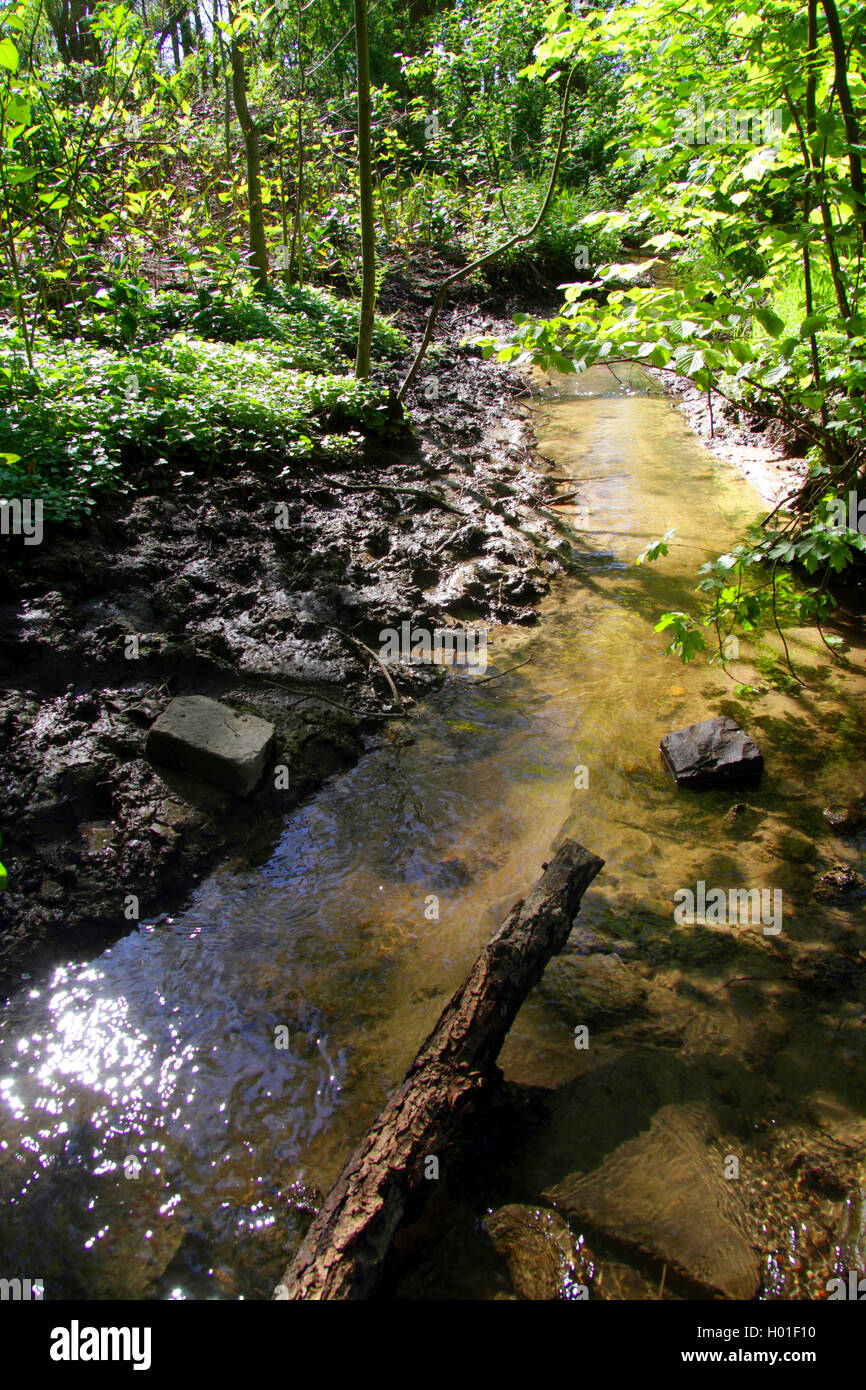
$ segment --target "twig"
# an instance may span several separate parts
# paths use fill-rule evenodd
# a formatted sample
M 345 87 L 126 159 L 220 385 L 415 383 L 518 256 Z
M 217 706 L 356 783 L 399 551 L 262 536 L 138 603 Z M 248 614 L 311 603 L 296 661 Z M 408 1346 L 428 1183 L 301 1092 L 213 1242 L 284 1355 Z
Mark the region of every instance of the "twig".
M 442 498 L 439 494 L 428 489 L 419 489 L 382 483 L 374 483 L 354 484 L 342 482 L 323 475 L 319 480 L 332 486 L 346 490 L 366 491 L 371 490 L 385 491 L 397 494 L 405 494 L 417 496 L 427 500 L 433 500 L 442 508 L 462 517 L 463 513 Z
M 579 489 L 567 493 L 558 495 L 547 499 L 545 505 L 554 506 L 566 504 L 581 494 Z
M 594 475 L 579 476 L 550 474 L 546 476 L 552 481 L 557 482 L 571 482 L 582 483 L 593 481 L 606 480 L 610 478 L 626 477 L 630 477 L 630 474 L 622 472 Z
M 504 671 L 478 679 L 474 684 L 478 684 L 485 683 L 499 679 L 510 674 L 528 664 L 534 659 L 532 655 L 525 660 Z
M 806 683 L 795 672 L 791 659 L 788 645 L 778 619 L 777 613 L 775 576 L 778 560 L 774 562 L 772 574 L 772 589 L 771 593 L 774 624 L 784 647 L 786 660 L 791 675 L 802 687 L 806 688 Z
M 275 681 L 258 675 L 255 679 L 272 687 L 301 694 L 302 697 L 326 703 L 352 719 L 360 712 L 365 718 L 387 718 L 406 717 L 403 713 L 392 713 L 381 711 L 353 711 L 324 695 L 308 690 L 301 684 L 296 685 L 288 682 Z
M 376 662 L 382 671 L 388 683 L 389 687 L 396 702 L 402 705 L 403 701 L 389 672 L 378 654 L 361 641 L 350 634 L 345 633 L 332 626 L 333 631 L 362 650 Z
M 768 977 L 748 975 L 732 977 L 723 983 L 722 988 L 727 988 L 734 983 L 743 982 L 768 982 L 773 983 L 783 981 L 789 981 L 793 978 L 789 975 L 785 975 Z

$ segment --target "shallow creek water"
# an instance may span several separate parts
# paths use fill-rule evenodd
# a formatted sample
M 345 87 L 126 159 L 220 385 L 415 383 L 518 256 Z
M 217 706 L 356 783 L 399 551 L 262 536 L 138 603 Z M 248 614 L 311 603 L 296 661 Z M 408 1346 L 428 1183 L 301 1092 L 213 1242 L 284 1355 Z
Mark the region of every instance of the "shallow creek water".
M 641 1132 L 662 1104 L 694 1117 L 695 1161 L 741 1155 L 738 1217 L 760 1259 L 764 1297 L 813 1297 L 832 1266 L 840 1193 L 803 1187 L 796 1154 L 815 1150 L 850 1173 L 866 1148 L 866 976 L 858 970 L 862 909 L 818 903 L 812 895 L 817 874 L 838 863 L 863 868 L 864 838 L 837 839 L 821 814 L 825 805 L 865 791 L 863 633 L 846 630 L 848 667 L 830 668 L 816 632 L 790 634 L 792 656 L 807 686 L 768 687 L 747 704 L 720 668 L 673 662 L 653 626 L 660 611 L 690 607 L 696 567 L 731 543 L 762 503 L 742 477 L 704 451 L 670 403 L 639 370 L 594 369 L 535 398 L 538 444 L 581 506 L 558 509 L 578 527 L 579 576 L 558 580 L 536 628 L 491 633 L 488 676 L 532 660 L 490 682 L 456 672 L 405 724 L 396 722 L 357 765 L 292 814 L 264 863 L 227 865 L 196 889 L 183 915 L 141 927 L 91 962 L 70 964 L 35 978 L 0 1014 L 0 1239 L 4 1274 L 44 1279 L 46 1297 L 267 1297 L 321 1192 L 325 1192 L 487 938 L 565 836 L 576 838 L 607 861 L 577 920 L 617 952 L 646 992 L 639 1007 L 591 1027 L 589 1049 L 574 1048 L 575 1011 L 562 988 L 537 988 L 524 1006 L 500 1059 L 508 1080 L 553 1089 L 553 1120 L 476 1157 L 432 1224 L 425 1253 L 406 1259 L 393 1287 L 398 1296 L 509 1297 L 509 1285 L 487 1247 L 478 1218 L 503 1201 L 532 1203 L 571 1170 L 588 1171 L 615 1145 Z M 659 761 L 658 742 L 666 732 L 721 712 L 735 713 L 762 746 L 767 767 L 761 787 L 743 792 L 679 793 Z M 675 925 L 672 895 L 702 879 L 710 886 L 781 889 L 785 913 L 779 938 L 765 938 L 761 926 Z M 586 1234 L 583 1271 L 599 1297 L 655 1297 L 660 1266 Z M 666 560 L 637 568 L 634 558 L 669 526 L 679 528 Z M 763 679 L 746 659 L 730 664 L 736 681 Z

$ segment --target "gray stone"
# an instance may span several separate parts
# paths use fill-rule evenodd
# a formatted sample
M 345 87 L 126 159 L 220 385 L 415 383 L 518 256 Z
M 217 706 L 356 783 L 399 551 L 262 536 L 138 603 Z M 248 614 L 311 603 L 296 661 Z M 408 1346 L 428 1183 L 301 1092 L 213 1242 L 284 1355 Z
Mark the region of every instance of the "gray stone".
M 585 956 L 566 954 L 553 958 L 546 969 L 538 988 L 570 1022 L 588 1024 L 614 1018 L 640 1009 L 646 996 L 646 987 L 640 978 L 615 954 L 596 954 Z
M 754 741 L 728 716 L 720 716 L 671 733 L 661 740 L 660 749 L 666 765 L 680 787 L 699 788 L 728 785 L 760 779 L 764 767 L 763 756 Z
M 587 1174 L 572 1174 L 543 1195 L 573 1222 L 589 1226 L 602 1235 L 643 1255 L 667 1264 L 669 1271 L 711 1294 L 739 1300 L 754 1298 L 760 1285 L 759 1260 L 745 1231 L 745 1215 L 735 1189 L 737 1183 L 725 1180 L 722 1154 L 706 1147 L 700 1122 L 686 1106 L 663 1106 L 653 1117 L 649 1128 L 609 1153 L 598 1167 Z
M 513 1288 L 518 1298 L 539 1301 L 559 1299 L 570 1285 L 581 1280 L 574 1277 L 579 1264 L 577 1247 L 565 1220 L 556 1211 L 528 1206 L 513 1204 L 498 1209 L 485 1218 L 482 1224 L 490 1237 L 498 1254 L 506 1263 Z
M 273 755 L 274 725 L 252 714 L 235 712 L 225 705 L 203 696 L 185 696 L 174 699 L 152 725 L 147 738 L 146 753 L 150 762 L 196 775 L 226 790 L 245 796 L 253 792 L 260 782 Z

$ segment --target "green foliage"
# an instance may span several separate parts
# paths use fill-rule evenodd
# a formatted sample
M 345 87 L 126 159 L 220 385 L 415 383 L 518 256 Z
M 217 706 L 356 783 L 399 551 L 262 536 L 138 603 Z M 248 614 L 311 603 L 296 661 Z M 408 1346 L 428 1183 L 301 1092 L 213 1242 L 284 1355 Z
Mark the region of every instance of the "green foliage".
M 281 344 L 295 355 L 291 364 L 300 370 L 317 371 L 341 369 L 351 360 L 358 329 L 358 310 L 354 304 L 311 286 L 271 290 L 264 299 L 238 293 L 229 296 L 201 288 L 195 296 L 172 291 L 155 296 L 144 314 L 139 337 L 144 341 L 157 341 L 165 335 L 182 330 L 211 341 L 237 343 L 261 340 Z M 392 357 L 407 347 L 403 334 L 379 316 L 374 322 L 373 349 L 378 357 Z
M 348 376 L 297 371 L 295 348 L 265 341 L 236 344 L 209 342 L 180 333 L 128 356 L 79 344 L 58 345 L 47 339 L 37 341 L 33 371 L 22 366 L 19 353 L 8 335 L 0 339 L 0 378 L 6 377 L 0 421 L 0 452 L 20 456 L 0 466 L 0 493 L 42 497 L 49 519 L 77 518 L 92 510 L 101 491 L 127 491 L 147 480 L 158 485 L 176 480 L 179 470 L 230 466 L 240 454 L 276 469 L 333 450 L 359 436 L 353 430 L 383 431 L 390 427 L 392 417 L 382 390 Z
M 669 630 L 671 639 L 667 651 L 677 653 L 685 665 L 699 652 L 706 651 L 706 644 L 702 635 L 694 621 L 688 614 L 681 612 L 669 612 L 663 615 L 655 627 L 656 632 Z
M 669 544 L 676 532 L 676 527 L 667 531 L 662 538 L 646 547 L 644 551 L 637 557 L 636 563 L 640 565 L 657 560 L 662 555 L 667 556 L 669 552 Z
M 662 615 L 654 630 L 669 632 L 671 640 L 667 650 L 687 664 L 697 653 L 709 650 L 702 632 L 712 630 L 716 652 L 709 660 L 724 663 L 725 638 L 736 632 L 752 635 L 786 624 L 822 624 L 835 604 L 832 594 L 823 585 L 817 588 L 798 582 L 794 574 L 778 568 L 782 565 L 809 575 L 844 572 L 856 555 L 866 554 L 866 537 L 852 526 L 840 525 L 835 496 L 827 494 L 816 509 L 817 520 L 794 531 L 789 526 L 755 526 L 749 529 L 747 539 L 728 553 L 702 565 L 697 589 L 703 600 L 697 615 L 674 611 Z M 674 535 L 670 530 L 662 539 L 648 546 L 637 562 L 653 561 L 668 553 L 667 541 Z
M 580 191 L 565 187 L 555 194 L 542 225 L 531 239 L 512 248 L 500 258 L 500 263 L 507 267 L 533 261 L 548 275 L 569 281 L 590 279 L 593 268 L 619 251 L 619 237 L 600 228 L 584 225 L 583 218 L 596 207 L 599 194 L 597 190 Z M 544 196 L 543 185 L 516 181 L 502 192 L 509 219 L 494 219 L 498 235 L 505 239 L 511 232 L 531 225 Z

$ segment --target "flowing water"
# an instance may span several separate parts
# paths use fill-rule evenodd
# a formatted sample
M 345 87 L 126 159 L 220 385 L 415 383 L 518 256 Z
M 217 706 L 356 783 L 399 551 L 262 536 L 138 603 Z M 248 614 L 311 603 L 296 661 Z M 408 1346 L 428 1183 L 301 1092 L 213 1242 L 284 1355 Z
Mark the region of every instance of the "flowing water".
M 745 1202 L 761 1231 L 765 1294 L 808 1295 L 833 1213 L 829 1199 L 804 1206 L 795 1180 L 772 1171 L 782 1154 L 827 1135 L 845 1155 L 863 1144 L 866 996 L 853 954 L 859 912 L 814 901 L 815 873 L 835 863 L 862 864 L 864 839 L 835 840 L 821 809 L 864 789 L 862 637 L 848 630 L 848 666 L 830 671 L 816 632 L 790 634 L 792 656 L 807 686 L 767 684 L 749 703 L 720 668 L 673 662 L 653 626 L 661 610 L 689 608 L 697 565 L 722 551 L 761 510 L 760 499 L 733 470 L 704 451 L 668 400 L 637 370 L 596 368 L 534 402 L 539 445 L 577 498 L 579 576 L 558 580 L 536 628 L 492 633 L 487 676 L 457 672 L 404 724 L 392 726 L 358 764 L 292 814 L 266 863 L 226 866 L 200 885 L 182 916 L 142 926 L 95 960 L 45 971 L 7 1004 L 0 1020 L 0 1239 L 4 1274 L 44 1279 L 46 1297 L 267 1297 L 307 1220 L 485 941 L 564 836 L 576 838 L 607 862 L 583 904 L 578 925 L 616 944 L 650 993 L 639 1021 L 594 1032 L 592 1047 L 578 1052 L 567 999 L 536 989 L 521 1012 L 501 1058 L 508 1079 L 566 1093 L 601 1069 L 625 1068 L 623 1089 L 607 1099 L 627 1135 L 646 1123 L 635 1112 L 635 1050 L 691 1076 L 690 1098 L 727 1104 L 719 1142 L 752 1146 Z M 677 792 L 657 752 L 664 733 L 721 712 L 734 712 L 762 745 L 767 767 L 761 788 L 737 794 Z M 502 1200 L 533 1201 L 562 1169 L 562 1124 L 476 1163 L 463 1205 L 477 1215 Z M 673 893 L 698 882 L 782 890 L 786 971 L 760 927 L 675 926 Z M 455 1222 L 466 1238 L 420 1273 L 417 1260 L 396 1292 L 505 1296 L 483 1252 L 477 1221 Z M 599 1244 L 595 1260 L 600 1296 L 655 1296 L 644 1272 Z M 829 947 L 852 962 L 841 991 L 797 988 L 795 963 Z M 638 553 L 669 527 L 678 528 L 667 559 L 636 567 Z M 739 682 L 763 679 L 744 649 L 730 671 Z M 732 822 L 738 794 L 749 810 Z

